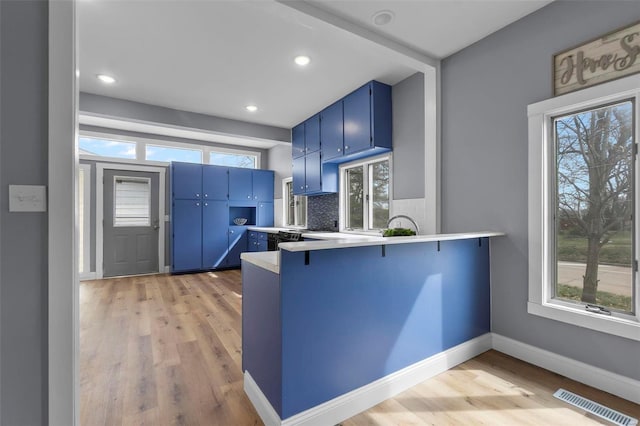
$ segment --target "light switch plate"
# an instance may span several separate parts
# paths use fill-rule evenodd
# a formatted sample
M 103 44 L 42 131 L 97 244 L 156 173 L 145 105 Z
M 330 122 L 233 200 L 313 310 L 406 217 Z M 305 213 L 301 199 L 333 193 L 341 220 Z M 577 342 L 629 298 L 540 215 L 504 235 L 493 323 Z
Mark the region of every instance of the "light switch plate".
M 40 185 L 9 185 L 9 212 L 46 212 L 46 186 Z

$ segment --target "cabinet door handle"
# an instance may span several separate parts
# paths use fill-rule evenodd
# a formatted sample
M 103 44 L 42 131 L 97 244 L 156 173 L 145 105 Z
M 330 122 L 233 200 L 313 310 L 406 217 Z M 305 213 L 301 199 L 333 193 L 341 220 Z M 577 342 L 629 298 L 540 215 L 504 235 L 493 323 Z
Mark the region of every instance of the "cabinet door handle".
M 198 202 L 197 201 L 196 206 L 200 206 L 200 203 Z
M 337 151 L 340 152 L 341 152 L 341 148 L 338 148 Z
M 206 199 L 208 196 L 208 194 L 205 193 L 204 196 Z
M 249 199 L 252 197 L 249 195 L 246 197 Z
M 204 205 L 205 207 L 208 206 L 208 203 L 205 202 Z
M 197 193 L 195 194 L 196 198 L 199 198 L 201 196 L 199 195 L 201 194 Z
M 232 230 L 230 230 L 229 233 L 232 234 L 235 232 Z
M 257 200 L 258 198 L 258 196 L 254 196 L 254 199 Z
M 349 148 L 349 146 L 345 146 L 345 150 L 348 150 Z

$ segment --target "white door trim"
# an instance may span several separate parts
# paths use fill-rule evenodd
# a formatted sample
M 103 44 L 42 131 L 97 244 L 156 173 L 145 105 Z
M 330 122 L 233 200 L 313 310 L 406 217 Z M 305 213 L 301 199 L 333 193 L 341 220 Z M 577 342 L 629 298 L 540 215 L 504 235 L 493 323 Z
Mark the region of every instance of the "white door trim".
M 75 1 L 49 1 L 48 59 L 48 245 L 47 249 L 48 263 L 47 301 L 48 309 L 48 324 L 43 333 L 48 333 L 47 340 L 48 384 L 42 396 L 48 399 L 48 412 L 43 414 L 43 422 L 52 425 L 77 425 L 79 416 L 79 284 L 77 261 L 76 199 L 78 157 L 76 148 L 78 91 L 76 85 L 76 30 Z
M 159 191 L 158 204 L 159 220 L 160 228 L 158 238 L 158 272 L 162 273 L 165 272 L 165 223 L 164 219 L 165 215 L 165 194 L 166 190 L 165 179 L 166 168 L 126 164 L 96 163 L 96 219 L 95 223 L 96 245 L 95 249 L 96 253 L 96 278 L 99 279 L 103 278 L 103 236 L 104 232 L 103 221 L 103 208 L 104 186 L 103 182 L 104 170 L 119 170 L 145 172 L 159 173 Z

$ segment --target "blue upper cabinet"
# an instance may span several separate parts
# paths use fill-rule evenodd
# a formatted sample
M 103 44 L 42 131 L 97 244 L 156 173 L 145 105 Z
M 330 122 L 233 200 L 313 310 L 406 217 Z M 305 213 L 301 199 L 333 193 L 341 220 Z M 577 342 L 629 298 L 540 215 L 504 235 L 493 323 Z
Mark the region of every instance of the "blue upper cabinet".
M 345 97 L 343 101 L 344 115 L 344 156 L 354 152 L 358 152 L 370 147 L 371 141 L 371 99 L 370 86 L 366 85 Z
M 292 179 L 293 191 L 294 195 L 303 195 L 306 193 L 305 189 L 306 181 L 305 156 L 301 156 L 303 157 L 294 158 L 292 164 Z
M 228 186 L 229 180 L 228 169 L 224 167 L 208 165 L 202 165 L 202 197 L 206 200 L 227 200 L 228 198 L 229 184 Z
M 317 114 L 305 121 L 305 155 L 316 151 L 320 150 L 320 142 L 321 138 L 320 129 L 320 114 Z
M 373 155 L 392 149 L 392 122 L 391 99 L 391 87 L 376 81 L 372 81 L 348 95 L 343 99 L 344 117 L 344 155 L 348 160 L 365 157 L 369 154 Z M 355 158 L 352 154 L 356 154 Z
M 202 199 L 202 165 L 189 163 L 172 163 L 171 172 L 171 181 L 172 195 L 174 199 Z
M 229 168 L 229 200 L 238 201 L 253 201 L 253 169 L 237 168 Z
M 330 106 L 321 112 L 321 122 L 320 124 L 323 161 L 328 161 L 343 155 L 344 136 L 343 131 L 343 101 L 341 100 Z
M 319 151 L 308 154 L 305 158 L 305 173 L 306 177 L 305 188 L 305 192 L 311 194 L 323 192 L 322 183 L 321 156 Z
M 305 124 L 301 123 L 292 129 L 292 152 L 293 158 L 297 158 L 305 154 Z
M 274 172 L 270 170 L 261 170 L 257 169 L 252 171 L 253 200 L 256 201 L 273 201 L 274 195 Z
M 272 227 L 274 224 L 274 202 L 259 202 L 257 208 L 257 212 L 256 225 L 264 227 Z

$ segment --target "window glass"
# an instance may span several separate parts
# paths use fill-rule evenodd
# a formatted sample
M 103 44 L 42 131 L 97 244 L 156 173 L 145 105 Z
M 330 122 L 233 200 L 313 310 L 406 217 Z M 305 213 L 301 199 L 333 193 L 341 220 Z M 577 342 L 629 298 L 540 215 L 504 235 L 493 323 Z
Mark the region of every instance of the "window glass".
M 634 141 L 634 102 L 628 101 L 559 117 L 554 120 L 556 166 L 555 259 L 556 275 L 554 297 L 564 300 L 596 305 L 625 312 L 633 312 L 632 298 L 634 285 L 633 261 L 634 257 Z
M 86 180 L 85 179 L 85 168 L 79 168 L 78 171 L 78 233 L 78 259 L 79 273 L 83 273 L 84 271 L 85 227 L 85 208 L 86 208 L 85 191 Z
M 82 155 L 90 155 L 108 157 L 130 159 L 136 159 L 136 143 L 132 142 L 118 141 L 85 137 L 79 137 L 79 153 Z
M 364 229 L 364 216 L 363 212 L 364 200 L 364 166 L 349 168 L 346 173 L 346 188 L 348 195 L 346 199 L 346 227 L 349 229 Z
M 176 147 L 153 145 L 146 144 L 145 160 L 169 162 L 174 161 L 194 163 L 202 163 L 202 151 L 200 150 L 180 148 Z
M 370 189 L 371 207 L 370 212 L 371 216 L 370 223 L 372 229 L 381 229 L 386 228 L 389 218 L 389 162 L 386 160 L 370 165 Z
M 293 183 L 290 181 L 285 183 L 286 210 L 285 221 L 284 220 L 285 226 L 306 227 L 307 225 L 307 220 L 306 216 L 307 212 L 307 196 L 297 196 L 293 194 Z
M 228 153 L 218 152 L 211 152 L 210 155 L 209 163 L 213 165 L 227 166 L 232 167 L 250 168 L 254 169 L 257 168 L 257 155 L 245 154 Z
M 150 180 L 146 178 L 135 178 L 121 177 L 115 176 L 114 181 L 114 226 L 150 226 Z

